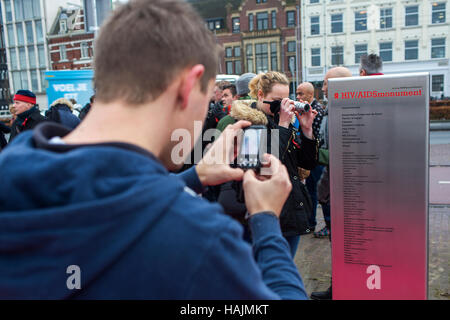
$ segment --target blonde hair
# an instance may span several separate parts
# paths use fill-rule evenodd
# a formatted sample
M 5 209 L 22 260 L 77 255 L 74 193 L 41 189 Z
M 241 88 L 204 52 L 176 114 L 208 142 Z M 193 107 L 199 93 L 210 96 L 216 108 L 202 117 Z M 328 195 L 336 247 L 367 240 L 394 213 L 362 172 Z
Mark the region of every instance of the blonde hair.
M 249 94 L 253 99 L 257 99 L 259 90 L 261 90 L 264 96 L 271 92 L 273 85 L 278 84 L 289 85 L 289 81 L 286 76 L 282 73 L 274 71 L 267 71 L 269 72 L 259 74 L 250 81 L 249 86 L 250 91 Z

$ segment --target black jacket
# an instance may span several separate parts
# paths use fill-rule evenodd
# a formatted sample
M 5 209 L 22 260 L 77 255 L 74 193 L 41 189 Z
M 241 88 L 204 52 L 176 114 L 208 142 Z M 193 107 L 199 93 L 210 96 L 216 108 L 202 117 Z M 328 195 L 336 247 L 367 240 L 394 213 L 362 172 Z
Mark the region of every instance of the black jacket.
M 310 233 L 309 217 L 312 213 L 312 205 L 310 197 L 306 187 L 302 182 L 299 176 L 298 167 L 309 170 L 314 169 L 317 164 L 318 156 L 318 147 L 317 140 L 308 139 L 301 132 L 299 135 L 297 131 L 291 124 L 288 129 L 277 125 L 278 120 L 268 116 L 269 123 L 268 126 L 279 130 L 279 156 L 281 161 L 286 167 L 288 171 L 292 185 L 292 190 L 282 210 L 280 217 L 280 225 L 284 236 L 292 236 Z
M 22 113 L 17 115 L 17 117 L 13 124 L 11 129 L 11 133 L 9 143 L 20 133 L 24 131 L 33 129 L 40 123 L 47 120 L 47 118 L 41 115 L 39 110 L 37 106 L 35 106 L 30 109 Z
M 282 162 L 287 168 L 292 185 L 292 190 L 282 210 L 280 217 L 280 225 L 284 236 L 292 236 L 310 233 L 311 230 L 307 219 L 312 212 L 312 206 L 310 197 L 306 187 L 301 181 L 298 172 L 298 167 L 309 170 L 313 169 L 317 165 L 318 155 L 318 149 L 317 140 L 312 140 L 305 137 L 296 130 L 291 124 L 288 129 L 283 127 L 278 126 L 278 118 L 266 115 L 252 105 L 247 107 L 245 104 L 235 104 L 230 114 L 231 117 L 236 120 L 246 120 L 252 122 L 252 124 L 265 125 L 268 129 L 268 141 L 271 136 L 270 130 L 279 129 L 279 157 Z M 269 140 L 267 152 L 272 153 L 270 149 L 271 144 Z M 225 213 L 230 206 L 230 203 L 226 203 Z M 226 196 L 228 202 L 230 197 Z M 236 208 L 234 205 L 232 212 Z
M 6 132 L 6 134 L 11 132 L 11 129 L 2 122 L 0 120 L 0 151 L 6 147 L 7 143 L 6 139 L 4 135 Z

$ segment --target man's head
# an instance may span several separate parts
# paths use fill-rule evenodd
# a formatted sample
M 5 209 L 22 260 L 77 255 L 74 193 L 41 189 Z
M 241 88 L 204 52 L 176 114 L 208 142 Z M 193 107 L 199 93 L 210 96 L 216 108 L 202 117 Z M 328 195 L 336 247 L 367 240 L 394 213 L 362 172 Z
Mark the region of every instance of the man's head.
M 335 78 L 347 77 L 351 77 L 352 75 L 349 69 L 348 69 L 344 67 L 336 67 L 331 69 L 326 73 L 322 88 L 324 94 L 328 99 L 328 79 Z
M 157 99 L 161 93 L 165 90 L 178 74 L 198 64 L 204 65 L 204 71 L 200 78 L 202 91 L 206 93 L 208 81 L 215 77 L 218 63 L 218 50 L 212 33 L 208 31 L 195 11 L 188 2 L 177 0 L 131 0 L 115 11 L 102 28 L 96 43 L 96 50 L 94 59 L 96 98 L 101 102 L 106 103 L 116 100 L 121 100 L 129 104 L 139 105 Z
M 229 81 L 222 80 L 215 83 L 213 95 L 212 99 L 214 102 L 215 103 L 221 102 L 222 100 L 223 91 L 225 87 L 231 84 Z
M 302 82 L 297 88 L 296 92 L 296 96 L 297 100 L 301 100 L 306 101 L 310 103 L 314 100 L 314 87 L 311 83 L 307 82 Z
M 238 97 L 243 97 L 248 95 L 250 91 L 249 84 L 251 80 L 255 77 L 256 77 L 256 74 L 252 73 L 245 73 L 240 76 L 236 81 L 236 85 L 237 93 Z
M 362 76 L 368 76 L 374 74 L 379 74 L 382 70 L 382 61 L 380 57 L 378 55 L 374 54 L 371 54 L 367 55 L 362 55 L 360 59 L 360 64 L 359 75 Z
M 34 93 L 28 90 L 18 90 L 15 95 L 13 101 L 14 99 L 14 104 L 15 112 L 16 114 L 20 114 L 32 108 L 36 103 L 36 97 Z
M 228 85 L 223 88 L 221 101 L 222 101 L 223 106 L 227 106 L 231 105 L 234 100 L 236 100 L 236 86 L 232 84 Z
M 138 114 L 149 122 L 158 123 L 161 128 L 157 136 L 146 137 L 148 144 L 157 143 L 166 143 L 163 150 L 157 151 L 157 155 L 168 168 L 172 168 L 170 152 L 176 143 L 171 141 L 170 136 L 175 129 L 188 130 L 193 141 L 197 138 L 194 133 L 194 121 L 204 121 L 214 84 L 218 63 L 219 49 L 212 33 L 206 28 L 202 19 L 187 1 L 179 0 L 131 0 L 114 11 L 103 26 L 96 41 L 96 48 L 94 60 L 95 72 L 94 81 L 96 93 L 95 100 L 100 106 L 122 105 L 126 107 L 128 114 L 134 115 Z

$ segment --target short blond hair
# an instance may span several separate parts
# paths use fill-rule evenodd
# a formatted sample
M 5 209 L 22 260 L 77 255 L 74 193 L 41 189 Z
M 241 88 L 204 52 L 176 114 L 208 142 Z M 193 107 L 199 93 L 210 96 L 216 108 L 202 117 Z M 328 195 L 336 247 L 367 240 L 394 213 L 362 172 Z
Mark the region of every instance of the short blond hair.
M 274 85 L 277 84 L 289 85 L 289 81 L 287 77 L 282 73 L 274 71 L 267 71 L 269 72 L 259 74 L 250 81 L 249 86 L 250 91 L 249 94 L 253 99 L 258 99 L 258 91 L 261 90 L 264 96 L 271 92 Z

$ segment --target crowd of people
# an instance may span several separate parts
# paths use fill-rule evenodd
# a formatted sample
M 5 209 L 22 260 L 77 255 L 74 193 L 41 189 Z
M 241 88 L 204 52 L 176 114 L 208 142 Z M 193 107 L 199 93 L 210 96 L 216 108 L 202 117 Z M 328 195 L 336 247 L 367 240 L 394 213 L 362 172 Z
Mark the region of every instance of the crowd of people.
M 78 117 L 73 113 L 76 103 L 75 99 L 70 99 L 60 98 L 52 102 L 48 109 L 45 111 L 45 115 L 42 114 L 36 101 L 36 96 L 32 91 L 25 89 L 21 89 L 16 92 L 13 98 L 14 103 L 10 105 L 11 118 L 8 125 L 0 121 L 0 152 L 20 133 L 28 130 L 32 130 L 39 124 L 46 121 L 56 122 L 73 130 L 77 127 L 80 122 L 86 115 L 89 111 L 95 97 L 91 97 L 89 102 L 80 110 Z M 9 139 L 6 137 L 9 133 Z
M 0 194 L 0 232 L 3 236 L 0 251 L 0 298 L 66 298 L 229 299 L 308 299 L 303 282 L 294 261 L 302 235 L 312 233 L 317 237 L 331 237 L 328 150 L 328 109 L 316 99 L 317 90 L 310 82 L 301 83 L 296 89 L 296 99 L 311 106 L 310 111 L 299 113 L 290 97 L 288 77 L 274 70 L 259 74 L 245 73 L 234 83 L 215 81 L 219 52 L 214 38 L 188 3 L 177 0 L 133 0 L 116 10 L 98 34 L 95 57 L 95 99 L 85 106 L 78 117 L 73 114 L 73 102 L 63 98 L 54 101 L 42 116 L 36 103 L 36 96 L 29 90 L 19 90 L 15 95 L 10 126 L 1 125 L 0 130 L 11 135 L 8 143 L 1 133 L 0 171 L 3 179 Z M 279 138 L 274 144 L 269 138 L 265 164 L 272 174 L 266 175 L 230 166 L 236 156 L 235 143 L 243 129 L 251 125 L 264 125 L 269 133 L 276 130 Z M 172 132 L 180 128 L 186 129 L 202 148 L 204 156 L 198 163 L 191 161 L 180 167 L 171 160 Z M 361 76 L 381 74 L 381 60 L 374 54 L 361 59 Z M 353 76 L 347 68 L 337 67 L 327 71 L 322 89 L 327 98 L 328 79 Z M 81 285 L 74 289 L 67 286 L 67 268 L 74 265 L 81 269 Z M 192 124 L 202 120 L 204 130 L 217 129 L 213 141 L 198 140 Z M 316 210 L 320 202 L 327 226 L 316 231 Z M 313 299 L 331 299 L 331 286 L 327 291 L 311 293 Z M 225 149 L 226 159 L 221 163 L 207 160 Z M 280 100 L 280 109 L 274 109 L 271 102 Z

